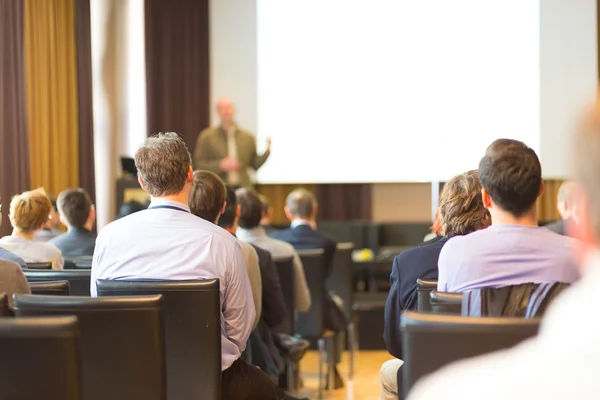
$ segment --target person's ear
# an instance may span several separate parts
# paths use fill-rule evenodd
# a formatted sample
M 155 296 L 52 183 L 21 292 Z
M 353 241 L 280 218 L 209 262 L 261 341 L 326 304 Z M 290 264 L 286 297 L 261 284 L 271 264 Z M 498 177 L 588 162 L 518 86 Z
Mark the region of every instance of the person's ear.
M 220 211 L 219 215 L 223 215 L 225 211 L 227 205 L 227 201 L 226 203 L 225 201 Z
M 238 204 L 236 208 L 236 218 L 240 218 L 241 214 L 241 206 Z
M 492 205 L 491 197 L 487 191 L 486 189 L 482 188 L 481 191 L 483 206 L 487 209 L 489 209 Z
M 541 197 L 543 195 L 545 188 L 544 182 L 543 179 L 541 181 L 540 188 L 539 192 L 538 197 Z
M 138 181 L 141 187 L 144 191 L 147 191 L 147 188 L 141 176 L 142 175 L 138 175 Z
M 92 208 L 91 206 L 88 218 L 88 222 L 92 222 L 95 221 L 96 217 L 96 213 L 95 208 L 92 204 Z M 62 216 L 61 219 L 62 221 Z
M 285 206 L 284 208 L 284 212 L 288 220 L 292 221 L 293 217 L 288 206 Z
M 188 168 L 188 172 L 186 182 L 188 183 L 192 183 L 194 179 L 194 171 L 191 165 Z
M 316 219 L 318 211 L 318 205 L 315 203 L 313 206 L 312 214 L 312 218 L 315 219 Z
M 65 218 L 64 218 L 62 214 L 60 214 L 59 219 L 62 225 L 67 226 L 67 222 Z

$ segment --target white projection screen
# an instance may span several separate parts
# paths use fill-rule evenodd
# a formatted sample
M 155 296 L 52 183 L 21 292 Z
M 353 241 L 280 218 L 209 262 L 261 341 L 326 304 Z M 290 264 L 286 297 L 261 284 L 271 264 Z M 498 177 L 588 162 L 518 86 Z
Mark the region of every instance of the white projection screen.
M 563 177 L 568 175 L 565 148 L 576 114 L 594 95 L 597 83 L 595 0 L 417 0 L 212 0 L 211 5 L 211 93 L 214 102 L 220 96 L 232 97 L 237 106 L 240 125 L 256 133 L 260 150 L 268 137 L 273 141 L 271 158 L 258 172 L 259 183 L 359 183 L 444 181 L 454 175 L 477 167 L 486 147 L 496 138 L 512 138 L 524 141 L 540 154 L 547 177 Z

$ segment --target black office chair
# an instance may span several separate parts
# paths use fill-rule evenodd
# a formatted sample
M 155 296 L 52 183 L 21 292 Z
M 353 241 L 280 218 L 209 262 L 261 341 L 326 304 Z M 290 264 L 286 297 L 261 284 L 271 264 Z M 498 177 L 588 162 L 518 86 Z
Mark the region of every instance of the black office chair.
M 337 243 L 333 264 L 333 268 L 332 273 L 326 282 L 327 288 L 335 293 L 342 299 L 344 307 L 344 312 L 350 321 L 347 329 L 348 335 L 348 347 L 350 351 L 350 366 L 349 377 L 353 380 L 355 352 L 358 346 L 356 340 L 356 335 L 358 320 L 358 313 L 353 313 L 354 297 L 354 263 L 352 257 L 352 253 L 355 247 L 353 242 Z
M 80 270 L 73 269 L 69 270 L 51 270 L 47 271 L 27 270 L 23 270 L 28 282 L 37 282 L 50 281 L 67 280 L 70 284 L 70 294 L 74 296 L 90 296 L 90 282 L 91 270 Z
M 77 318 L 71 317 L 25 318 L 0 318 L 0 374 L 2 381 L 0 385 L 0 399 L 13 400 L 77 400 L 82 399 L 80 392 L 80 374 L 78 350 L 77 344 L 78 338 Z
M 29 286 L 32 294 L 37 295 L 45 295 L 66 296 L 70 296 L 70 290 L 69 281 L 64 280 L 60 281 L 55 281 L 33 282 L 29 282 Z
M 133 281 L 97 280 L 98 296 L 148 295 L 153 294 L 162 294 L 164 299 L 167 382 L 167 395 L 168 399 L 185 400 L 200 399 L 221 400 L 221 323 L 219 279 L 186 281 Z
M 401 318 L 402 342 L 402 353 L 404 357 L 404 364 L 398 373 L 402 375 L 401 389 L 405 397 L 417 380 L 425 375 L 433 372 L 451 362 L 511 347 L 524 340 L 537 334 L 540 319 L 506 318 L 477 318 L 447 315 L 428 314 L 405 311 Z
M 417 310 L 420 312 L 427 312 L 431 311 L 430 296 L 430 292 L 437 289 L 437 281 L 424 280 L 419 278 L 417 281 Z
M 80 334 L 81 385 L 83 396 L 86 400 L 166 400 L 165 358 L 163 328 L 162 299 L 161 295 L 111 298 L 97 298 L 73 296 L 56 296 L 14 295 L 14 308 L 16 317 L 28 316 L 77 315 Z
M 64 258 L 64 269 L 91 269 L 92 261 L 93 256 L 80 256 L 76 257 Z
M 26 263 L 28 269 L 35 270 L 51 270 L 52 268 L 52 263 L 50 262 L 28 262 L 30 263 Z
M 302 261 L 308 287 L 310 291 L 311 299 L 311 306 L 307 312 L 299 313 L 296 325 L 296 333 L 307 339 L 316 339 L 318 344 L 319 360 L 318 374 L 319 380 L 318 398 L 321 399 L 323 386 L 322 381 L 323 374 L 322 367 L 325 361 L 326 353 L 326 347 L 330 350 L 327 356 L 328 362 L 328 375 L 329 379 L 328 386 L 331 391 L 334 386 L 334 375 L 335 361 L 331 351 L 334 345 L 335 335 L 325 331 L 324 324 L 324 298 L 327 294 L 325 286 L 325 279 L 323 265 L 324 249 L 314 249 L 306 250 L 302 249 L 297 251 Z
M 8 295 L 5 293 L 0 293 L 0 317 L 5 317 L 12 316 L 13 314 L 9 307 L 9 302 Z
M 431 311 L 436 314 L 440 314 L 461 315 L 463 293 L 457 293 L 439 292 L 436 290 L 432 290 L 430 293 L 430 297 Z

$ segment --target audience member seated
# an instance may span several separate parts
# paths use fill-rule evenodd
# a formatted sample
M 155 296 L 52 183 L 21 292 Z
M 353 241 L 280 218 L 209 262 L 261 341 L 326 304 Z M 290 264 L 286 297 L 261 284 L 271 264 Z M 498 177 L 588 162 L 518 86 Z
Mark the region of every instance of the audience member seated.
M 118 220 L 106 226 L 98 236 L 92 267 L 91 294 L 96 296 L 96 279 L 186 280 L 219 278 L 220 282 L 222 315 L 221 337 L 222 365 L 222 398 L 244 398 L 279 399 L 291 398 L 275 385 L 269 377 L 257 368 L 249 365 L 240 358 L 254 323 L 255 315 L 251 289 L 240 246 L 234 237 L 219 227 L 190 213 L 188 203 L 194 179 L 190 155 L 182 139 L 176 133 L 165 133 L 148 138 L 135 154 L 135 162 L 141 187 L 151 195 L 151 203 L 149 208 Z
M 600 102 L 576 137 L 572 159 L 574 163 L 574 175 L 583 188 L 576 191 L 574 200 L 577 223 L 574 227 L 574 236 L 583 240 L 584 248 L 579 247 L 579 256 L 584 259 L 581 280 L 556 299 L 543 318 L 538 336 L 511 349 L 452 364 L 418 382 L 409 395 L 409 400 L 506 400 L 527 400 L 531 399 L 560 400 L 568 399 L 587 400 L 597 399 L 600 388 L 598 361 L 600 357 L 600 323 L 593 315 L 600 285 L 600 183 Z
M 454 237 L 447 242 L 440 253 L 439 262 L 438 291 L 461 292 L 484 287 L 494 288 L 524 283 L 575 282 L 580 274 L 573 256 L 578 244 L 575 239 L 558 235 L 538 225 L 536 214 L 536 200 L 543 190 L 541 166 L 536 153 L 522 142 L 500 138 L 489 146 L 479 166 L 483 203 L 491 214 L 492 224 L 489 228 L 461 237 Z
M 572 226 L 574 223 L 572 216 L 573 206 L 573 198 L 576 187 L 576 183 L 569 181 L 561 183 L 557 197 L 557 207 L 558 211 L 561 216 L 560 220 L 544 226 L 557 234 L 570 236 L 569 232 L 572 230 Z
M 388 351 L 396 358 L 383 364 L 380 374 L 382 389 L 382 399 L 389 400 L 398 399 L 397 375 L 399 369 L 402 365 L 400 319 L 403 310 L 417 310 L 417 289 L 416 280 L 420 278 L 434 281 L 438 279 L 438 269 L 437 265 L 439 254 L 449 238 L 460 235 L 466 235 L 477 230 L 487 228 L 490 223 L 490 216 L 483 204 L 481 194 L 481 187 L 477 171 L 470 171 L 454 177 L 446 183 L 439 199 L 438 210 L 441 239 L 424 243 L 419 246 L 406 251 L 395 257 L 390 278 L 391 288 L 385 305 L 385 319 L 384 338 Z
M 268 198 L 261 194 L 257 194 L 262 204 L 262 217 L 260 222 L 260 226 L 263 227 L 266 233 L 269 234 L 277 230 L 272 224 L 273 208 L 270 204 Z
M 118 217 L 119 219 L 130 215 L 137 212 L 144 210 L 148 208 L 147 205 L 145 205 L 135 200 L 131 200 L 131 201 L 125 203 L 120 206 Z
M 439 210 L 436 210 L 436 211 L 433 223 L 431 227 L 430 226 L 431 232 L 424 237 L 423 241 L 426 242 L 430 242 L 428 241 L 439 239 L 443 237 L 441 233 L 441 223 L 439 214 Z
M 262 216 L 262 204 L 257 194 L 252 191 L 245 189 L 238 189 L 236 192 L 237 200 L 240 207 L 239 229 L 237 231 L 237 237 L 241 240 L 247 242 L 264 249 L 270 252 L 273 257 L 293 257 L 294 264 L 295 294 L 295 304 L 296 310 L 302 312 L 306 311 L 310 308 L 311 300 L 310 293 L 307 284 L 302 263 L 298 255 L 293 246 L 286 242 L 269 237 L 260 225 L 260 221 Z
M 315 196 L 310 191 L 301 188 L 293 191 L 287 196 L 285 210 L 286 217 L 291 221 L 290 228 L 277 231 L 270 234 L 273 238 L 290 243 L 296 249 L 324 249 L 324 261 L 323 266 L 326 278 L 331 275 L 333 268 L 333 260 L 337 242 L 317 230 L 316 221 L 318 206 Z M 323 320 L 325 329 L 337 333 L 344 332 L 348 324 L 348 320 L 341 308 L 341 300 L 336 296 L 335 300 L 327 293 L 323 296 L 324 302 L 323 307 L 324 311 Z M 336 389 L 343 386 L 343 381 L 336 370 Z M 340 349 L 336 349 L 338 354 Z
M 52 208 L 52 204 L 42 189 L 38 189 L 20 194 L 13 197 L 10 206 L 9 218 L 13 227 L 13 232 L 11 236 L 7 236 L 0 239 L 0 246 L 22 258 L 27 263 L 48 262 L 52 262 L 52 269 L 62 269 L 64 262 L 61 252 L 53 245 L 45 242 L 33 241 L 35 234 L 41 230 L 48 220 Z
M 50 211 L 49 216 L 45 223 L 43 228 L 37 232 L 34 236 L 35 241 L 45 242 L 50 240 L 62 233 L 59 229 L 59 225 L 60 221 L 59 214 L 57 208 L 57 203 L 55 198 L 51 196 L 47 195 L 50 201 L 52 206 Z
M 0 260 L 3 260 L 10 261 L 19 265 L 19 266 L 24 269 L 28 267 L 27 266 L 25 262 L 22 258 L 15 254 L 1 247 L 0 248 Z M 0 203 L 0 227 L 2 224 L 2 206 Z
M 68 231 L 56 237 L 48 242 L 57 247 L 62 252 L 63 257 L 70 258 L 85 256 L 92 256 L 94 252 L 96 236 L 92 231 L 95 218 L 95 211 L 90 198 L 86 191 L 82 189 L 69 189 L 60 193 L 58 197 L 57 204 L 59 210 L 61 222 L 68 227 Z
M 223 228 L 235 237 L 238 215 L 236 202 L 225 201 L 230 198 L 229 193 L 235 198 L 235 193 L 226 187 L 222 180 L 214 173 L 207 171 L 198 170 L 194 172 L 194 179 L 189 201 L 191 213 L 205 220 L 223 227 L 219 222 L 223 218 L 229 227 Z M 253 329 L 255 328 L 259 321 L 262 308 L 262 285 L 258 260 L 258 256 L 253 247 L 249 244 L 238 240 L 242 253 L 252 291 L 256 313 Z M 233 213 L 233 222 L 230 218 Z

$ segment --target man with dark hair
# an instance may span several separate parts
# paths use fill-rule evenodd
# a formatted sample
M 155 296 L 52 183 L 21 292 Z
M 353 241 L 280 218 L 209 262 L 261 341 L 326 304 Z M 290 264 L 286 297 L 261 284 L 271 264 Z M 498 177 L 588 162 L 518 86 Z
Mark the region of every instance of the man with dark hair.
M 60 193 L 58 197 L 57 204 L 60 215 L 61 222 L 69 228 L 67 232 L 56 237 L 49 242 L 57 247 L 62 253 L 64 257 L 92 256 L 94 252 L 96 236 L 92 231 L 95 218 L 95 212 L 89 195 L 82 189 L 68 189 Z
M 229 191 L 221 179 L 215 174 L 209 171 L 204 171 L 198 170 L 194 172 L 194 180 L 189 199 L 191 213 L 205 220 L 223 227 L 220 222 L 231 219 L 233 213 L 235 223 L 224 229 L 235 236 L 236 215 L 237 207 L 235 201 L 231 202 L 231 198 L 225 196 Z M 241 248 L 248 275 L 250 281 L 256 314 L 253 329 L 256 327 L 260 319 L 262 307 L 262 289 L 261 274 L 258 263 L 259 261 L 257 253 L 254 248 L 250 245 L 241 241 L 237 241 Z M 235 200 L 234 192 L 233 196 Z
M 580 275 L 572 254 L 579 244 L 574 239 L 557 235 L 545 228 L 539 227 L 536 215 L 536 200 L 543 190 L 541 166 L 536 153 L 522 142 L 501 138 L 490 145 L 480 163 L 479 168 L 483 205 L 489 210 L 493 226 L 464 236 L 458 236 L 449 240 L 441 251 L 438 264 L 439 271 L 438 290 L 448 292 L 461 292 L 486 287 L 495 288 L 526 283 L 566 282 L 573 283 Z
M 307 284 L 302 263 L 297 253 L 289 243 L 274 239 L 268 236 L 260 225 L 262 214 L 262 204 L 257 194 L 252 191 L 245 189 L 238 189 L 236 192 L 237 200 L 240 207 L 239 229 L 237 231 L 237 235 L 239 239 L 269 251 L 273 257 L 293 257 L 294 262 L 295 294 L 295 302 L 296 310 L 302 312 L 307 311 L 310 307 L 311 300 L 310 293 Z
M 262 214 L 260 224 L 264 229 L 267 234 L 271 233 L 278 230 L 277 228 L 272 225 L 273 208 L 270 204 L 269 199 L 265 195 L 257 194 L 262 204 Z
M 92 264 L 91 289 L 92 296 L 96 296 L 96 279 L 134 280 L 170 280 L 219 279 L 221 295 L 221 342 L 222 398 L 256 398 L 277 400 L 288 398 L 284 391 L 276 387 L 268 376 L 257 368 L 249 365 L 240 358 L 252 329 L 255 317 L 255 312 L 250 285 L 240 246 L 234 237 L 219 227 L 190 213 L 188 202 L 194 179 L 190 155 L 183 140 L 175 133 L 162 133 L 148 138 L 135 154 L 135 162 L 141 187 L 151 195 L 151 203 L 149 208 L 118 220 L 106 226 L 99 234 Z

